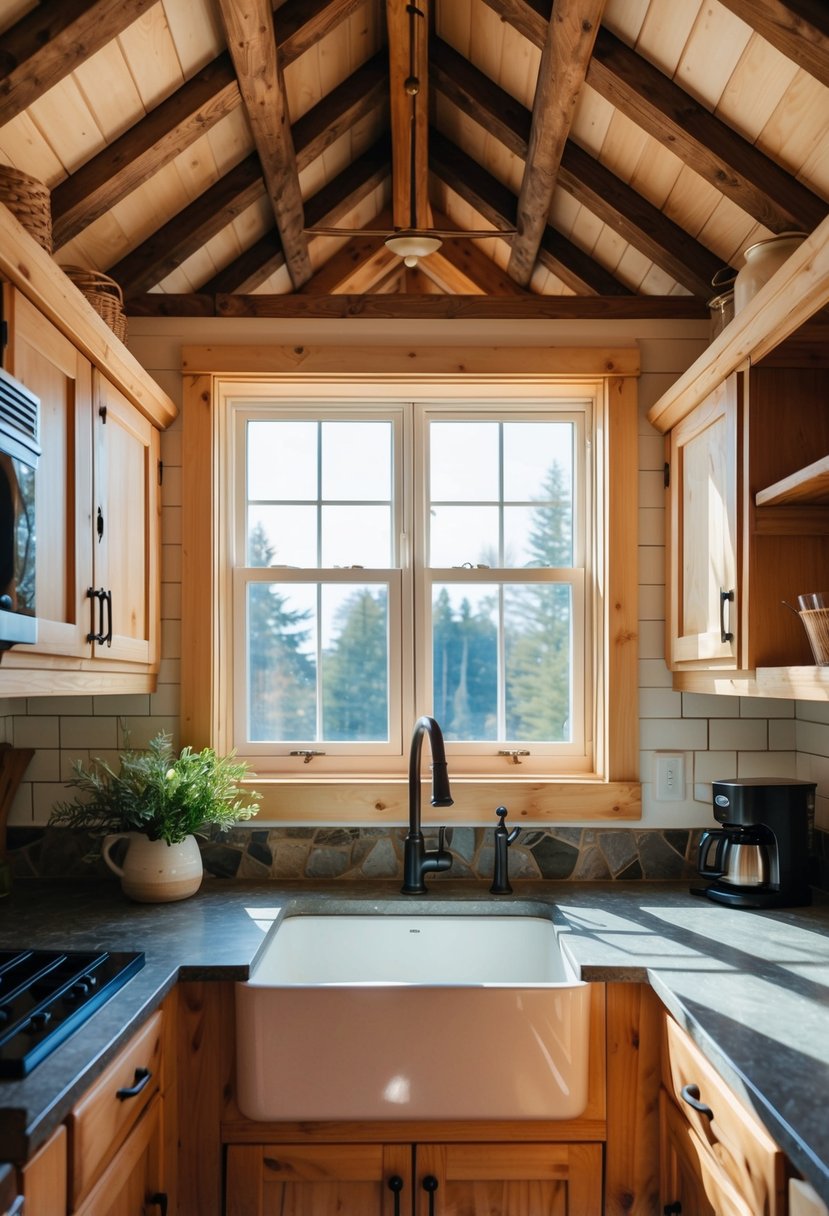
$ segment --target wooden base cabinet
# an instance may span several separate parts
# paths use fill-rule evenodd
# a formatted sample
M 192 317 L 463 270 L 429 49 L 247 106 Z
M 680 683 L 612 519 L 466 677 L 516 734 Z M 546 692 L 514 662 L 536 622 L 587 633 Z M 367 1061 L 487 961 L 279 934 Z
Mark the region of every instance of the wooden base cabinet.
M 533 1216 L 602 1216 L 602 1148 L 600 1144 L 487 1143 L 425 1144 L 273 1145 L 232 1145 L 228 1147 L 226 1185 L 226 1216 L 405 1216 Z
M 74 1211 L 74 1216 L 149 1216 L 153 1213 L 163 1216 L 168 1212 L 168 1195 L 164 1190 L 163 1117 L 163 1098 L 157 1093 L 146 1110 L 85 1200 Z

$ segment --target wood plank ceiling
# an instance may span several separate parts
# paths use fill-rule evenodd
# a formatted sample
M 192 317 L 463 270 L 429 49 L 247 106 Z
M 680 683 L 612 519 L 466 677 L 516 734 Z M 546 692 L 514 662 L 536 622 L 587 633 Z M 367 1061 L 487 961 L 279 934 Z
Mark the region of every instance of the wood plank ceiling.
M 824 0 L 64 0 L 62 0 L 0 0 L 0 161 L 39 178 L 51 188 L 55 259 L 109 273 L 126 292 L 128 312 L 186 315 L 322 315 L 701 316 L 716 272 L 741 266 L 746 247 L 781 231 L 811 231 L 826 214 L 829 195 L 829 7 Z M 411 267 L 384 245 L 385 234 L 410 227 L 460 231 Z M 503 235 L 476 239 L 462 234 L 492 230 Z

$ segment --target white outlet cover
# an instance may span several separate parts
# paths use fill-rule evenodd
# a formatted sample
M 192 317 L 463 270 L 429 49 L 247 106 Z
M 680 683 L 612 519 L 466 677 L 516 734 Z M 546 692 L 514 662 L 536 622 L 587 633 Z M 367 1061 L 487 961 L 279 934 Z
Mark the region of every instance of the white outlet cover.
M 655 793 L 657 801 L 682 801 L 685 797 L 685 758 L 683 754 L 658 753 L 655 757 Z

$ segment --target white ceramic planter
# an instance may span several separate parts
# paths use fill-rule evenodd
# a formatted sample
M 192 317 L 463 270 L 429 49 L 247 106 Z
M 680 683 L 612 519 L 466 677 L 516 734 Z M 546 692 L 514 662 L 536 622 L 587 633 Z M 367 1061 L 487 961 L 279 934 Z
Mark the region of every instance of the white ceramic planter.
M 163 840 L 151 840 L 144 834 L 133 832 L 108 835 L 103 842 L 102 856 L 109 868 L 121 878 L 122 891 L 130 898 L 139 902 L 169 902 L 186 898 L 195 893 L 201 884 L 203 873 L 201 855 L 195 837 L 189 834 L 182 842 L 170 845 Z M 122 867 L 118 865 L 109 854 L 118 840 L 129 841 Z

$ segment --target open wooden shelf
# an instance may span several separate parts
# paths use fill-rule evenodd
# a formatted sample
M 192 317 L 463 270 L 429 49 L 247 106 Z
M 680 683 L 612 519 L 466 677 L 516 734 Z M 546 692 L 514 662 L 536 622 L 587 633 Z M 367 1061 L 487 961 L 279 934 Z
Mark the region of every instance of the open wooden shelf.
M 790 504 L 822 505 L 829 504 L 829 455 L 822 457 L 804 468 L 782 479 L 756 494 L 755 500 L 757 507 Z

